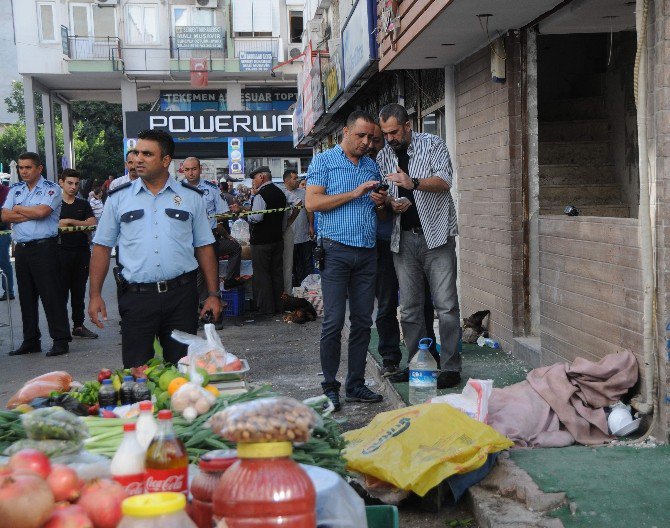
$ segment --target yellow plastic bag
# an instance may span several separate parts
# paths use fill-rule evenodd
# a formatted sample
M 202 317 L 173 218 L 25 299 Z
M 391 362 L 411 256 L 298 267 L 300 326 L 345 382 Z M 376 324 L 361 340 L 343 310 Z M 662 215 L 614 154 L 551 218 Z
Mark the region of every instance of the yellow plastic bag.
M 448 405 L 436 403 L 418 405 L 378 414 L 367 427 L 345 433 L 344 437 L 349 442 L 343 454 L 349 469 L 378 478 L 404 490 L 410 490 L 421 496 L 450 476 L 469 472 L 482 466 L 489 454 L 512 447 L 513 443 L 490 427 L 471 418 Z

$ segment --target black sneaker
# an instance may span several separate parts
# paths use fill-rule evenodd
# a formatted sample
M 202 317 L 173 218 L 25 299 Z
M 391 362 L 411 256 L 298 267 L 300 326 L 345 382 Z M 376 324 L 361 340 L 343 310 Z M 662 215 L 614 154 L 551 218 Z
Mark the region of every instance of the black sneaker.
M 458 385 L 461 381 L 461 377 L 460 372 L 454 371 L 445 371 L 440 373 L 437 379 L 437 389 L 441 389 L 452 388 Z
M 95 333 L 86 328 L 83 324 L 81 327 L 73 328 L 72 333 L 72 337 L 77 337 L 89 339 L 97 339 L 99 335 Z
M 351 402 L 377 403 L 383 401 L 383 396 L 372 391 L 365 385 L 360 385 L 362 386 L 357 387 L 351 392 L 346 394 L 345 401 Z
M 394 374 L 388 377 L 389 381 L 393 383 L 408 383 L 409 381 L 409 369 L 407 368 Z
M 341 405 L 339 391 L 334 389 L 324 391 L 324 393 L 330 400 L 333 404 L 334 408 L 334 412 L 341 411 Z
M 393 375 L 397 373 L 400 366 L 396 363 L 385 363 L 382 368 L 382 376 L 384 377 L 388 377 Z

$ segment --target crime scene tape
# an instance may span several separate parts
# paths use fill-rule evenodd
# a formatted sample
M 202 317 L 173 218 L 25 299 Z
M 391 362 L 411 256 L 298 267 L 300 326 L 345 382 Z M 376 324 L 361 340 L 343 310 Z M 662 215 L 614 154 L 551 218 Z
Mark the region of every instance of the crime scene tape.
M 215 218 L 218 220 L 222 220 L 235 218 L 257 214 L 266 214 L 296 209 L 301 209 L 305 206 L 300 205 L 298 206 L 291 206 L 280 208 L 262 210 L 252 211 L 241 211 L 237 213 L 231 212 L 208 216 L 208 218 Z M 67 233 L 87 231 L 95 231 L 97 226 L 70 226 L 66 227 L 58 227 L 58 233 Z M 11 234 L 12 230 L 0 230 L 0 236 Z

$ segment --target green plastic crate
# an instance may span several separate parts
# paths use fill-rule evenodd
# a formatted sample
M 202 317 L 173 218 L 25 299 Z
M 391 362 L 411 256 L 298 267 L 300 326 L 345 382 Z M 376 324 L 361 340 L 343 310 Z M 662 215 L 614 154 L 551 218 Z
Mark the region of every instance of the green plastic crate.
M 399 520 L 397 507 L 392 505 L 377 505 L 373 506 L 366 506 L 366 513 L 368 528 L 399 528 Z

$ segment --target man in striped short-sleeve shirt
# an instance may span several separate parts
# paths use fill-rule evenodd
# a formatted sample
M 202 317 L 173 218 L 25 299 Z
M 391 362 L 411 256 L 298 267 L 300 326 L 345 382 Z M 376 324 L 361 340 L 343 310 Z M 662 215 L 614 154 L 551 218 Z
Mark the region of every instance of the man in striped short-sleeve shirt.
M 385 215 L 385 193 L 372 192 L 381 181 L 377 164 L 366 155 L 374 136 L 374 119 L 367 113 L 355 111 L 348 117 L 341 144 L 315 157 L 309 166 L 306 193 L 306 207 L 309 212 L 319 212 L 318 233 L 325 255 L 325 262 L 321 270 L 321 279 L 324 308 L 324 317 L 320 342 L 320 355 L 324 379 L 322 385 L 324 393 L 330 398 L 336 410 L 340 410 L 339 383 L 336 378 L 340 362 L 341 338 L 348 296 L 351 327 L 348 348 L 348 372 L 345 385 L 346 401 L 353 401 L 374 403 L 382 400 L 382 396 L 373 392 L 364 385 L 364 373 L 375 298 L 376 254 L 375 247 L 377 214 Z
M 458 349 L 460 333 L 460 314 L 456 283 L 457 266 L 455 248 L 455 237 L 458 233 L 455 209 L 450 190 L 452 183 L 452 165 L 446 145 L 442 139 L 432 134 L 413 132 L 406 109 L 399 104 L 389 104 L 380 110 L 380 125 L 387 144 L 379 153 L 377 159 L 382 174 L 390 185 L 388 201 L 395 215 L 391 244 L 399 284 L 401 323 L 405 340 L 410 356 L 417 352 L 419 340 L 427 335 L 423 310 L 424 300 L 423 274 L 427 277 L 438 317 L 441 343 L 440 359 L 442 371 L 437 380 L 438 388 L 454 387 L 460 382 L 461 358 Z M 408 374 L 407 370 L 391 377 L 391 381 L 408 381 Z

